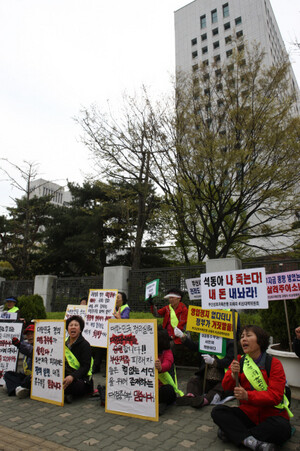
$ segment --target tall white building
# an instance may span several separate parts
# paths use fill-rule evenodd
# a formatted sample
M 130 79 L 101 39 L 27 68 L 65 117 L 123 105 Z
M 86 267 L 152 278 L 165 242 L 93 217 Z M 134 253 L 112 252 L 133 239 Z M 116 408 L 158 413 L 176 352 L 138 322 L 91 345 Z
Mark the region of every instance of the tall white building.
M 30 198 L 34 197 L 51 196 L 51 203 L 58 206 L 68 206 L 72 199 L 71 193 L 69 191 L 65 191 L 62 186 L 52 182 L 42 179 L 38 179 L 30 182 L 30 188 L 31 192 L 30 194 Z
M 229 60 L 234 45 L 239 45 L 238 41 L 244 39 L 250 44 L 255 41 L 260 44 L 265 53 L 265 64 L 269 66 L 282 60 L 283 55 L 286 55 L 286 50 L 269 0 L 195 0 L 175 12 L 175 35 L 176 57 L 176 70 L 187 72 L 196 71 L 200 63 L 220 62 L 221 64 Z M 300 98 L 298 85 L 291 67 L 291 84 L 298 94 L 298 113 L 300 113 Z M 233 43 L 237 38 L 237 44 Z

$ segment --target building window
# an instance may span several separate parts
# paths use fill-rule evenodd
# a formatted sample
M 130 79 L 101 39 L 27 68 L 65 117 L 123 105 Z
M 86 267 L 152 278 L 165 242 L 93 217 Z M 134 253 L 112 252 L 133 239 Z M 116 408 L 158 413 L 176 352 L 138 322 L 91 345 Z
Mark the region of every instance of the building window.
M 225 4 L 222 6 L 223 10 L 223 17 L 225 18 L 229 16 L 229 6 L 227 2 L 226 4 Z
M 222 70 L 221 69 L 217 69 L 215 72 L 215 76 L 217 77 L 221 77 L 222 73 Z
M 204 60 L 202 63 L 203 67 L 208 66 L 209 66 L 209 60 L 207 59 L 208 60 Z
M 227 66 L 228 72 L 230 72 L 234 70 L 234 64 L 231 64 Z
M 207 33 L 205 33 L 201 35 L 201 41 L 205 41 L 207 38 Z
M 214 61 L 217 62 L 221 61 L 221 56 L 219 55 L 217 55 L 214 57 Z
M 192 67 L 193 72 L 196 72 L 197 71 L 199 67 L 198 64 L 194 64 Z
M 203 80 L 205 82 L 207 82 L 210 78 L 210 76 L 207 72 L 205 75 L 204 73 Z
M 208 51 L 208 47 L 206 46 L 202 48 L 202 54 L 206 54 Z
M 192 57 L 193 59 L 197 57 L 198 56 L 198 52 L 197 51 L 193 51 L 195 52 L 192 52 Z
M 211 11 L 211 19 L 212 23 L 216 23 L 218 19 L 217 16 L 217 9 L 213 9 L 215 10 Z
M 230 29 L 230 22 L 228 22 L 224 24 L 224 29 L 225 31 L 229 29 Z
M 218 35 L 219 31 L 218 33 L 218 28 L 216 28 L 212 30 L 212 34 L 213 36 Z
M 204 93 L 206 96 L 210 96 L 210 89 L 208 88 L 207 87 L 204 91 Z
M 191 40 L 191 45 L 193 46 L 197 44 L 197 38 L 195 38 Z
M 225 37 L 225 44 L 230 44 L 232 42 L 232 38 L 230 34 L 229 36 Z
M 217 92 L 218 91 L 222 91 L 223 87 L 222 83 L 220 83 L 216 85 Z
M 243 44 L 239 46 L 238 47 L 238 51 L 241 52 L 244 50 L 244 45 Z
M 237 38 L 241 38 L 243 35 L 243 30 L 241 30 L 237 32 L 236 35 Z
M 233 52 L 231 48 L 230 50 L 226 51 L 226 55 L 228 59 L 232 54 Z
M 235 25 L 238 25 L 242 23 L 242 19 L 241 16 L 235 19 Z
M 200 23 L 201 29 L 207 28 L 206 27 L 206 15 L 204 15 L 200 17 Z
M 219 41 L 217 41 L 213 43 L 213 48 L 216 49 L 220 47 Z

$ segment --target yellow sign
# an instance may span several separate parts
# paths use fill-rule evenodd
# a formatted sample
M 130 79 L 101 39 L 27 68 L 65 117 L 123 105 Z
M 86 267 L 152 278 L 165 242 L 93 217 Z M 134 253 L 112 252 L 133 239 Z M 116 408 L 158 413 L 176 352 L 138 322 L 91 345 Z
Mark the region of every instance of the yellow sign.
M 233 339 L 232 315 L 232 311 L 220 310 L 202 309 L 201 307 L 195 306 L 189 306 L 187 322 L 187 325 L 186 329 L 193 332 L 202 333 Z M 237 323 L 238 316 L 236 312 L 236 325 Z

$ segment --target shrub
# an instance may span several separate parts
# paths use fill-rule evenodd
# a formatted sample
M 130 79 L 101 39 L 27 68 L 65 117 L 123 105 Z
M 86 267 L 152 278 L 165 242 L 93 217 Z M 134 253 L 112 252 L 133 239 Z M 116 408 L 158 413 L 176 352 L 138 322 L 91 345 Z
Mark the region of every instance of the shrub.
M 18 302 L 17 306 L 19 307 L 20 311 L 20 317 L 25 319 L 25 323 L 28 325 L 33 319 L 46 319 L 47 317 L 46 311 L 43 302 L 43 298 L 39 295 L 23 295 L 18 298 Z

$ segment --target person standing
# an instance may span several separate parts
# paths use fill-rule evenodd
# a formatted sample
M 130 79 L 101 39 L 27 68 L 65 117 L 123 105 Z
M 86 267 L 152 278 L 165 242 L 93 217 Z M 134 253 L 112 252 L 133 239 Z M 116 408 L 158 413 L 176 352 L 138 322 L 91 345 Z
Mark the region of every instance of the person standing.
M 293 342 L 293 349 L 296 355 L 300 358 L 300 326 L 299 326 L 295 329 L 295 333 L 296 335 Z

